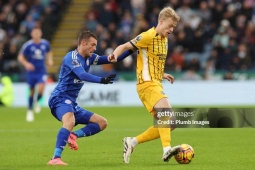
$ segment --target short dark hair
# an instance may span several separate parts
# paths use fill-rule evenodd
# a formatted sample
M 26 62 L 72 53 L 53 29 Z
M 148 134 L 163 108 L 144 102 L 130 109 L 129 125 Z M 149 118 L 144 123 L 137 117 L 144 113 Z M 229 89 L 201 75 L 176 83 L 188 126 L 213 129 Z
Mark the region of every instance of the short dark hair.
M 95 38 L 97 41 L 97 36 L 93 33 L 87 30 L 86 31 L 82 31 L 79 33 L 78 40 L 78 44 L 80 45 L 82 40 L 87 40 L 91 37 Z

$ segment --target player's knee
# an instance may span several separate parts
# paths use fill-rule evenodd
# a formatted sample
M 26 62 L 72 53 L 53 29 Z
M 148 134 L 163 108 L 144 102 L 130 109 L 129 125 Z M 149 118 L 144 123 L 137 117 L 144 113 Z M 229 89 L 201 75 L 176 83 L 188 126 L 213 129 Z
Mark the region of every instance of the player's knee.
M 103 117 L 99 123 L 100 129 L 103 130 L 108 126 L 108 123 L 106 119 L 104 118 Z
M 70 132 L 72 130 L 75 125 L 75 121 L 74 116 L 70 114 L 67 114 L 63 116 L 62 121 L 63 127 L 69 130 Z
M 63 127 L 69 130 L 69 131 L 73 131 L 72 130 L 75 125 L 75 122 L 73 121 L 65 121 L 67 122 L 63 122 Z

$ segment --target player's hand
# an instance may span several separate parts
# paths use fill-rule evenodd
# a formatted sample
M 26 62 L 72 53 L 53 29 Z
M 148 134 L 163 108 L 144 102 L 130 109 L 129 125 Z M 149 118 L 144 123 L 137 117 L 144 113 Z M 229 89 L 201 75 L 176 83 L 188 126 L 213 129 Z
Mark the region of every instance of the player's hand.
M 26 62 L 25 69 L 28 71 L 33 71 L 35 69 L 34 65 L 28 62 L 27 64 Z
M 117 61 L 117 58 L 113 55 L 115 54 L 111 54 L 109 55 L 108 56 L 108 61 L 114 63 L 118 62 Z
M 116 76 L 116 74 L 112 74 L 104 78 L 101 78 L 101 84 L 112 84 L 114 79 Z
M 169 80 L 167 81 L 171 82 L 172 85 L 174 81 L 174 77 L 172 75 L 165 73 L 164 72 L 163 78 Z

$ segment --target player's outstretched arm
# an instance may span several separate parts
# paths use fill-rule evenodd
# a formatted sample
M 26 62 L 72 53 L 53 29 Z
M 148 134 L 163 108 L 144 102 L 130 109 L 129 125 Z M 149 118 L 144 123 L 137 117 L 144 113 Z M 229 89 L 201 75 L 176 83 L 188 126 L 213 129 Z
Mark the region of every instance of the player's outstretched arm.
M 81 67 L 76 67 L 78 68 L 73 69 L 73 71 L 79 78 L 81 80 L 94 83 L 108 84 L 112 84 L 114 79 L 116 76 L 116 74 L 110 75 L 106 77 L 101 77 L 90 74 L 84 71 Z
M 97 56 L 94 60 L 93 64 L 100 65 L 105 64 L 109 64 L 113 62 L 108 61 L 108 56 L 104 55 L 102 56 Z M 117 62 L 121 61 L 133 53 L 133 51 L 131 50 L 127 50 L 125 51 L 117 58 Z
M 113 53 L 108 56 L 108 60 L 111 62 L 117 62 L 118 60 L 118 56 L 119 58 L 121 54 L 126 50 L 132 50 L 134 49 L 133 45 L 129 42 L 126 43 L 121 45 L 120 45 L 115 49 Z

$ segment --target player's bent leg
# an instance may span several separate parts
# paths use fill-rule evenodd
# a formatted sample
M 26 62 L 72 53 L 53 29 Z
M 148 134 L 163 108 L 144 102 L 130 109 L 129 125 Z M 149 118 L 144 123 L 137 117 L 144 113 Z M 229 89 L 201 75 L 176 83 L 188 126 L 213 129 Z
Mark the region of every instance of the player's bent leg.
M 69 112 L 70 113 L 65 114 L 62 118 L 63 127 L 69 130 L 69 131 L 73 131 L 72 130 L 75 124 L 75 119 L 74 114 Z M 70 134 L 68 138 L 67 143 L 70 149 L 74 150 L 78 150 L 78 145 L 76 141 L 77 137 L 77 136 L 71 133 Z
M 62 117 L 62 121 L 63 125 L 61 129 L 59 131 L 57 137 L 56 146 L 54 152 L 53 158 L 46 164 L 51 165 L 67 165 L 67 163 L 66 163 L 61 160 L 61 156 L 65 146 L 66 146 L 67 141 L 69 136 L 70 136 L 70 131 L 72 130 L 74 123 L 71 122 L 74 122 L 74 117 L 72 112 L 66 112 Z M 72 118 L 73 116 L 73 120 L 71 120 Z
M 101 131 L 105 129 L 106 128 L 108 124 L 106 119 L 103 117 L 95 113 L 91 116 L 91 117 L 89 121 L 89 122 L 93 123 L 97 123 L 99 126 L 101 130 Z
M 107 126 L 107 120 L 103 117 L 99 115 L 86 110 L 83 110 L 83 111 L 76 113 L 75 116 L 76 124 L 86 124 L 85 127 L 84 127 L 73 132 L 78 138 L 82 137 L 86 137 L 94 135 L 105 129 Z
M 67 113 L 63 115 L 62 120 L 62 125 L 63 123 L 62 127 L 68 129 L 66 130 L 72 131 L 73 128 L 75 124 L 75 120 L 74 113 L 70 112 L 67 112 Z
M 175 123 L 161 128 L 159 126 L 159 131 L 160 137 L 164 151 L 162 159 L 164 162 L 168 162 L 171 158 L 173 156 L 179 153 L 180 151 L 180 146 L 176 146 L 171 148 L 171 130 L 175 129 L 176 127 Z M 165 111 L 169 112 L 173 112 L 172 108 L 167 99 L 168 98 L 162 98 L 155 104 L 154 109 L 154 114 L 157 115 L 157 112 L 165 112 Z M 165 116 L 167 120 L 168 119 L 172 120 L 175 122 L 175 119 L 174 114 L 170 114 Z
M 86 137 L 91 136 L 98 133 L 103 130 L 107 127 L 107 123 L 106 119 L 99 115 L 83 109 L 84 108 L 77 107 L 76 110 L 77 111 L 75 115 L 76 124 L 86 124 L 86 126 L 71 133 L 71 134 L 68 139 L 68 143 L 69 147 L 73 150 L 77 150 L 78 148 L 78 146 L 76 142 L 76 139 L 82 137 Z

